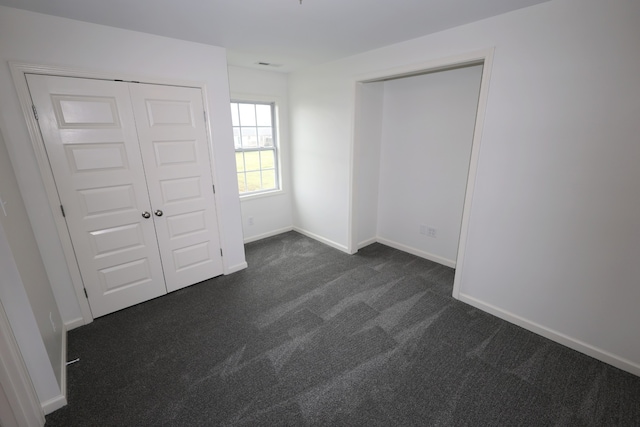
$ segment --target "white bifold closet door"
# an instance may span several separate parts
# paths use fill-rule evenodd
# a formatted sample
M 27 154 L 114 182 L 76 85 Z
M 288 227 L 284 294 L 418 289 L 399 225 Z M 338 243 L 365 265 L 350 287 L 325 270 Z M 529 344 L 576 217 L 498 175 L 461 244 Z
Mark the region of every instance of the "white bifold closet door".
M 222 264 L 201 90 L 192 88 L 28 74 L 27 79 L 32 99 L 38 113 L 40 128 L 93 316 L 98 317 L 221 274 Z

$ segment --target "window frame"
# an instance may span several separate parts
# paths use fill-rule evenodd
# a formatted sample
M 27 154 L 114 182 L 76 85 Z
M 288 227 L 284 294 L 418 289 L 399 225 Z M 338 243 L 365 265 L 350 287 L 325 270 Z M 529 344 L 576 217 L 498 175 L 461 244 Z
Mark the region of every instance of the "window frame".
M 271 106 L 271 126 L 273 138 L 273 147 L 266 148 L 262 147 L 250 148 L 248 149 L 244 148 L 236 149 L 234 140 L 234 153 L 240 153 L 257 152 L 267 150 L 273 151 L 274 155 L 274 167 L 276 188 L 260 190 L 242 193 L 238 186 L 238 193 L 241 200 L 257 198 L 279 194 L 284 192 L 283 188 L 281 152 L 282 150 L 278 118 L 279 104 L 277 97 L 269 97 L 254 95 L 232 95 L 230 98 L 230 109 L 232 104 L 240 104 L 267 105 Z M 236 164 L 236 183 L 237 181 L 239 172 Z M 240 128 L 243 126 L 234 126 L 232 120 L 232 128 Z M 257 125 L 253 126 L 257 129 Z

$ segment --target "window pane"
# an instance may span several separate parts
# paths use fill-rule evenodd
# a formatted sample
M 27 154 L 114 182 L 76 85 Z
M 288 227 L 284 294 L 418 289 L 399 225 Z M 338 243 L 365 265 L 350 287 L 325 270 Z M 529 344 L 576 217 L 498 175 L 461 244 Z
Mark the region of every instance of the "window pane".
M 256 151 L 252 152 L 245 152 L 245 167 L 247 171 L 253 171 L 260 170 L 260 153 Z
M 239 173 L 237 174 L 238 180 L 238 184 L 239 192 L 242 193 L 246 192 L 245 180 L 245 176 L 244 173 Z
M 272 128 L 270 127 L 258 127 L 258 136 L 259 146 L 262 147 L 273 147 L 273 141 Z
M 262 181 L 263 189 L 276 189 L 275 170 L 270 170 L 268 171 L 263 171 L 262 174 Z
M 257 122 L 257 126 L 265 126 L 272 127 L 272 117 L 271 115 L 272 109 L 271 105 L 257 104 L 256 107 Z
M 261 156 L 261 168 L 264 169 L 273 169 L 275 164 L 274 159 L 274 152 L 270 150 L 262 150 L 261 152 L 260 150 Z
M 247 191 L 251 192 L 252 191 L 256 191 L 261 189 L 261 174 L 258 170 L 257 172 L 248 172 L 246 173 L 246 177 Z
M 242 146 L 240 135 L 240 129 L 234 126 L 233 131 L 234 145 L 235 149 L 239 149 L 243 147 Z
M 239 108 L 240 124 L 242 126 L 255 126 L 256 124 L 255 108 L 254 104 L 239 104 Z
M 238 105 L 237 103 L 231 103 L 231 107 L 232 123 L 233 126 L 239 126 Z
M 255 127 L 241 127 L 242 141 L 242 148 L 257 148 L 258 146 L 257 136 L 257 132 Z
M 236 153 L 236 167 L 238 175 L 239 190 L 241 194 L 253 193 L 268 190 L 279 189 L 277 178 L 279 174 L 277 159 L 277 134 L 274 125 L 274 104 L 267 104 L 247 102 L 231 102 L 231 108 L 233 127 L 234 145 Z
M 244 166 L 243 153 L 239 152 L 237 152 L 235 153 L 236 157 L 236 166 L 237 172 L 241 172 L 244 171 Z

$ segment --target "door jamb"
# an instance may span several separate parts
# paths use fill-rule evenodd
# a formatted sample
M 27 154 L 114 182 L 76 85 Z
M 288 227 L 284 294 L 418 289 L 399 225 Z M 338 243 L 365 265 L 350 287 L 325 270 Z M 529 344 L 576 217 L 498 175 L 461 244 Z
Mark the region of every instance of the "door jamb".
M 446 58 L 379 71 L 358 76 L 353 81 L 352 103 L 353 108 L 352 121 L 352 135 L 350 147 L 349 178 L 350 183 L 348 237 L 348 253 L 354 253 L 358 251 L 357 216 L 354 210 L 357 205 L 357 181 L 356 177 L 358 133 L 356 126 L 359 107 L 359 85 L 394 78 L 407 77 L 420 74 L 434 72 L 471 65 L 483 65 L 478 103 L 466 186 L 460 235 L 457 254 L 452 296 L 458 300 L 463 272 L 464 259 L 473 199 L 473 195 L 486 110 L 493 59 L 495 47 Z
M 19 425 L 43 425 L 45 421 L 44 413 L 39 401 L 30 376 L 23 359 L 17 342 L 13 334 L 11 326 L 1 302 L 0 304 L 0 386 L 4 391 L 14 416 Z M 4 417 L 0 415 L 0 421 L 4 421 Z
M 190 87 L 200 89 L 203 97 L 205 111 L 208 116 L 206 83 L 200 82 L 162 79 L 135 76 L 114 72 L 93 71 L 70 67 L 62 67 L 10 61 L 9 65 L 27 127 L 49 203 L 54 219 L 75 294 L 81 311 L 83 323 L 87 324 L 92 322 L 93 318 L 88 301 L 84 292 L 84 287 L 65 219 L 59 212 L 60 201 L 38 122 L 34 117 L 31 99 L 25 74 L 37 74 L 64 77 L 83 78 L 103 80 L 119 80 L 130 82 L 175 86 Z M 209 157 L 212 182 L 217 183 L 215 173 L 210 122 L 208 118 L 205 123 L 209 149 Z M 216 202 L 216 216 L 220 218 L 220 208 Z M 223 241 L 218 224 L 218 228 L 221 246 Z

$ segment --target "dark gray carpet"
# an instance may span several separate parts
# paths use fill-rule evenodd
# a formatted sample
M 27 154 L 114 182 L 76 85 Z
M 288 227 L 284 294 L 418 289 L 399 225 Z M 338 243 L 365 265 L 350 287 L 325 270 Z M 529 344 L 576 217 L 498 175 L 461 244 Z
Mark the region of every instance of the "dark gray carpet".
M 48 426 L 230 425 L 235 426 L 315 425 L 542 426 L 549 425 L 640 426 L 640 379 L 456 301 L 451 296 L 454 270 L 375 243 L 352 257 L 291 231 L 247 246 L 248 269 L 229 276 L 222 276 L 96 320 L 91 324 L 68 333 L 68 358 L 81 361 L 68 367 L 68 405 L 46 417 Z

